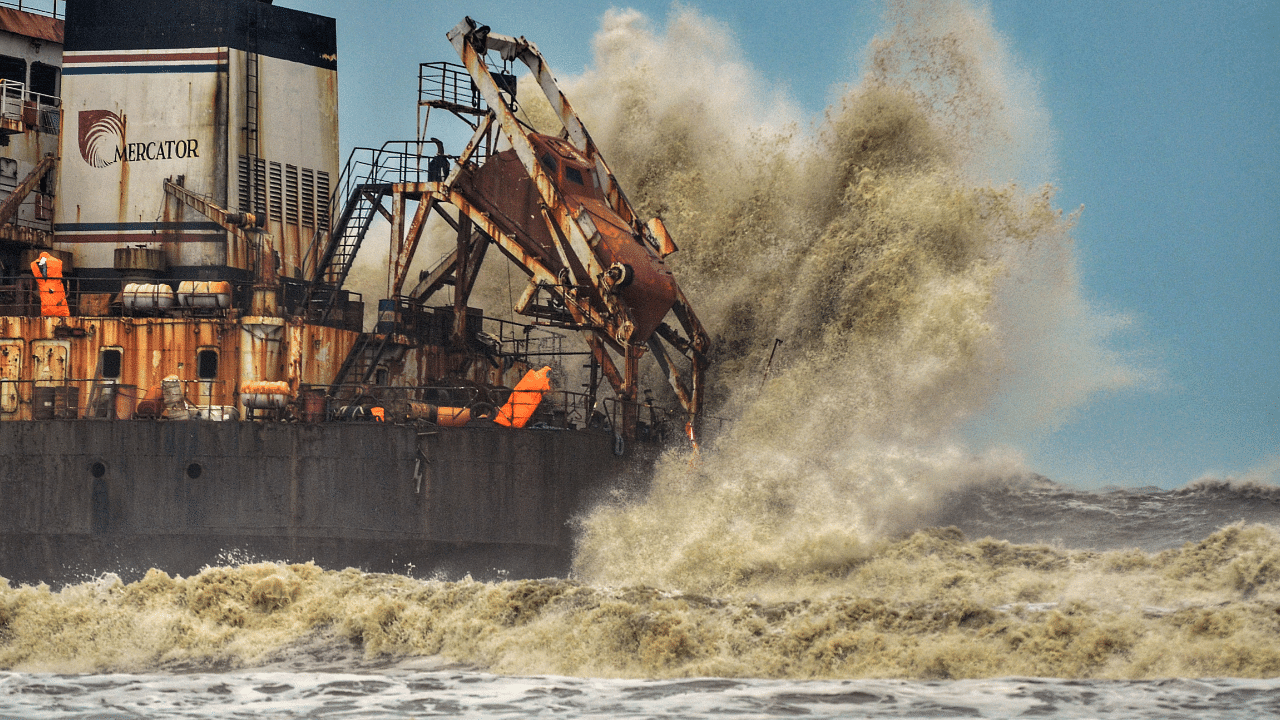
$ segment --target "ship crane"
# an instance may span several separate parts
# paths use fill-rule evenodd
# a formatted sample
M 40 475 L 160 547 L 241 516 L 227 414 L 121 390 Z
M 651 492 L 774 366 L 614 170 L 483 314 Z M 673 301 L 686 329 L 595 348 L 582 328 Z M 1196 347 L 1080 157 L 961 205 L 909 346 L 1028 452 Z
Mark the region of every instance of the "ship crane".
M 462 59 L 462 68 L 450 64 L 440 84 L 452 87 L 424 105 L 444 109 L 465 120 L 475 131 L 462 153 L 449 163 L 439 140 L 419 137 L 418 153 L 434 145 L 425 182 L 395 182 L 378 186 L 377 208 L 391 219 L 392 262 L 388 278 L 391 297 L 400 297 L 428 215 L 434 211 L 457 231 L 458 246 L 404 295 L 421 304 L 446 285 L 454 286 L 454 342 L 464 342 L 466 302 L 490 244 L 528 275 L 528 283 L 513 310 L 543 323 L 579 331 L 624 408 L 622 433 L 630 436 L 636 424 L 640 360 L 651 351 L 692 423 L 702 410 L 703 376 L 707 366 L 708 335 L 663 259 L 677 249 L 660 218 L 642 221 L 624 195 L 607 163 L 553 77 L 549 66 L 532 41 L 492 33 L 467 17 L 446 35 Z M 516 117 L 514 76 L 490 69 L 490 53 L 496 53 L 506 67 L 517 60 L 527 66 L 564 127 L 558 135 L 539 134 Z M 316 268 L 316 280 L 346 273 L 326 260 Z M 324 257 L 344 257 L 336 228 Z M 419 201 L 411 219 L 405 209 L 406 199 Z M 381 197 L 391 196 L 391 212 L 382 209 Z M 372 182 L 361 187 L 367 200 Z

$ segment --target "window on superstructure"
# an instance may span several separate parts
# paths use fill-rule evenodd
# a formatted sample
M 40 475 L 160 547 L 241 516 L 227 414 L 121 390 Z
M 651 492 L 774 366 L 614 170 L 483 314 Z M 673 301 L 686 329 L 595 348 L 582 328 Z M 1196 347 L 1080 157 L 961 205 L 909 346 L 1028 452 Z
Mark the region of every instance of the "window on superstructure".
M 541 164 L 547 172 L 554 177 L 557 172 L 557 164 L 555 158 L 551 153 L 548 152 L 541 155 L 539 159 Z
M 55 66 L 39 62 L 32 62 L 30 70 L 30 92 L 50 97 L 57 97 L 59 93 L 58 84 L 60 69 Z
M 571 165 L 565 164 L 565 176 L 567 180 L 578 185 L 583 186 L 585 185 L 582 172 L 577 168 Z
M 4 80 L 19 83 L 26 83 L 26 69 L 27 71 L 26 61 L 22 58 L 0 55 L 0 80 Z
M 100 352 L 100 377 L 104 379 L 113 380 L 119 380 L 121 375 L 122 365 L 122 350 L 118 348 L 103 348 Z
M 197 378 L 201 380 L 209 380 L 216 379 L 218 375 L 218 354 L 216 350 L 212 349 L 202 349 L 197 352 L 196 362 L 197 368 Z

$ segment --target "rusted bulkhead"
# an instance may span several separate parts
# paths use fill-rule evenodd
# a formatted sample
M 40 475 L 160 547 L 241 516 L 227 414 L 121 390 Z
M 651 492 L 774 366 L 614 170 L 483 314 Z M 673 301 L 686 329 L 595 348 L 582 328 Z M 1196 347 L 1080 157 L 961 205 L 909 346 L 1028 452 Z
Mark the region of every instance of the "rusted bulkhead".
M 217 419 L 233 419 L 220 408 L 236 408 L 237 417 L 248 415 L 239 398 L 243 383 L 255 381 L 284 381 L 291 387 L 290 404 L 308 385 L 326 390 L 360 337 L 360 332 L 275 318 L 89 317 L 56 318 L 0 316 L 0 421 L 38 419 L 43 410 L 36 402 L 37 387 L 77 387 L 78 406 L 60 410 L 59 418 L 133 419 L 141 402 L 157 396 L 164 378 L 177 377 L 188 403 L 197 411 L 203 408 Z M 440 385 L 439 378 L 450 377 L 479 386 L 512 385 L 526 366 L 477 362 L 472 354 L 437 345 L 421 345 L 404 337 L 382 356 L 383 385 L 371 389 L 390 404 L 411 399 L 410 393 L 395 394 L 387 386 L 418 388 Z M 162 417 L 164 412 L 150 413 L 143 407 L 143 416 Z

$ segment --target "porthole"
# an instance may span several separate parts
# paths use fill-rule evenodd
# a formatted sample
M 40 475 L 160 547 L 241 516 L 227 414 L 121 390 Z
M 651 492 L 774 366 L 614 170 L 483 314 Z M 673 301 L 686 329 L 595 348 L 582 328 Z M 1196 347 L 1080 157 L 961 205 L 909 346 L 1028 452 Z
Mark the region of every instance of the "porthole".
M 99 461 L 91 464 L 89 469 L 92 477 L 95 478 L 100 478 L 104 476 L 106 472 L 106 468 L 105 464 Z
M 187 466 L 186 475 L 191 479 L 197 479 L 202 475 L 203 469 L 201 465 L 197 463 L 192 463 Z

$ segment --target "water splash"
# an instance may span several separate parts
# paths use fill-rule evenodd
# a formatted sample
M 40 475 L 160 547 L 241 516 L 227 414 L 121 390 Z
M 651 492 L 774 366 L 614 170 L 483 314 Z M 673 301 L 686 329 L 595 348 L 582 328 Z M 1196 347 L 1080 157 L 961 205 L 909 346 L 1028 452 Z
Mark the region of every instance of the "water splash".
M 719 25 L 688 9 L 676 9 L 661 34 L 634 12 L 608 14 L 596 43 L 596 67 L 568 88 L 640 211 L 663 216 L 682 248 L 671 262 L 714 337 L 711 412 L 735 419 L 733 426 L 698 460 L 668 458 L 643 502 L 626 497 L 583 520 L 576 568 L 581 577 L 600 582 L 642 582 L 690 588 L 721 588 L 782 569 L 801 574 L 856 559 L 867 542 L 925 525 L 941 493 L 961 485 L 1023 472 L 1015 451 L 970 451 L 962 441 L 964 425 L 991 407 L 1026 408 L 1043 427 L 1101 390 L 1132 385 L 1138 372 L 1104 346 L 1106 321 L 1080 297 L 1069 233 L 1076 219 L 1055 207 L 1052 185 L 1028 188 L 1010 180 L 1043 177 L 1052 167 L 1051 137 L 1029 76 L 1019 71 L 985 11 L 951 0 L 890 2 L 884 32 L 873 41 L 865 73 L 814 127 L 800 127 L 787 103 L 769 95 Z M 767 381 L 763 371 L 777 348 Z

